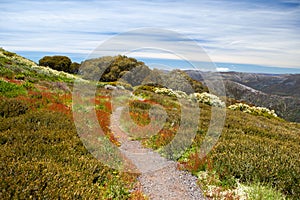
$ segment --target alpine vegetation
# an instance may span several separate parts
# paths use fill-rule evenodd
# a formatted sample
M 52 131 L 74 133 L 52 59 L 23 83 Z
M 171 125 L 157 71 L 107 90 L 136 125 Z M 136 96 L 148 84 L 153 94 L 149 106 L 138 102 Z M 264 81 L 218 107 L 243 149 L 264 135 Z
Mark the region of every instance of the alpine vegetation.
M 230 105 L 228 108 L 232 110 L 239 110 L 243 112 L 259 116 L 272 117 L 278 117 L 274 110 L 271 110 L 267 108 L 263 107 L 250 106 L 246 104 L 242 103 L 235 103 L 237 104 Z
M 212 106 L 217 107 L 221 107 L 221 108 L 225 107 L 225 102 L 222 102 L 220 98 L 217 96 L 212 94 L 206 93 L 208 92 L 205 92 L 201 93 L 194 93 L 189 96 L 193 99 L 196 99 L 198 102 L 206 104 Z

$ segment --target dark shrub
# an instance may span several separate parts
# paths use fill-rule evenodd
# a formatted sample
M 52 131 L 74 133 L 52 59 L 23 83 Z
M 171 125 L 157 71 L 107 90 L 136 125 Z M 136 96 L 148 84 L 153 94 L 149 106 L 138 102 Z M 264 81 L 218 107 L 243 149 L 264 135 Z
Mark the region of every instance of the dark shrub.
M 71 59 L 65 56 L 46 56 L 39 60 L 39 65 L 49 67 L 56 70 L 60 71 L 71 72 L 71 66 L 72 62 Z
M 22 115 L 20 114 L 25 114 L 28 109 L 28 106 L 26 104 L 19 100 L 13 99 L 9 99 L 5 100 L 2 100 L 0 104 L 0 116 L 5 117 L 12 117 Z

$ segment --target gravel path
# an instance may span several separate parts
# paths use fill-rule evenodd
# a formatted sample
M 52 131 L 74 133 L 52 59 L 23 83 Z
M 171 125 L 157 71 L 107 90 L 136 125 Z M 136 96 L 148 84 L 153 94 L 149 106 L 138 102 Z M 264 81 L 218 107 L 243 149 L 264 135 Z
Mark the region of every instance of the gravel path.
M 119 119 L 123 108 L 119 107 L 112 115 L 111 120 L 111 129 L 121 144 L 120 149 L 123 154 L 133 163 L 141 174 L 138 178 L 141 186 L 142 191 L 152 200 L 198 200 L 205 199 L 202 195 L 200 188 L 196 185 L 197 178 L 193 176 L 187 172 L 178 170 L 176 162 L 168 160 L 162 157 L 157 153 L 149 149 L 142 147 L 139 141 L 131 141 L 123 130 L 120 129 Z

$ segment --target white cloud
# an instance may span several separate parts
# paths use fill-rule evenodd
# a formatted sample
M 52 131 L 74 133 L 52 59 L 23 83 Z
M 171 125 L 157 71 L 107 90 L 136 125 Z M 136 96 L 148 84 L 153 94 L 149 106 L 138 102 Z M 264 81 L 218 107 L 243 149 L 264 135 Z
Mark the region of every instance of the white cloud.
M 231 69 L 227 68 L 218 67 L 217 66 L 216 71 L 221 72 L 227 72 Z
M 100 44 L 118 33 L 141 27 L 153 27 L 170 29 L 182 33 L 199 42 L 214 62 L 227 62 L 268 65 L 285 67 L 299 67 L 300 60 L 300 28 L 299 24 L 300 8 L 296 6 L 292 7 L 282 7 L 274 1 L 273 6 L 255 1 L 228 1 L 213 0 L 191 1 L 81 1 L 64 0 L 60 1 L 52 0 L 40 1 L 20 0 L 18 1 L 4 1 L 0 3 L 0 8 L 2 12 L 0 22 L 0 32 L 1 46 L 9 50 L 30 51 L 51 51 L 67 53 L 89 53 Z M 143 55 L 165 58 L 167 55 L 157 54 Z M 182 42 L 174 41 L 169 38 L 180 49 Z M 196 49 L 184 49 L 192 54 Z M 197 55 L 193 55 L 194 59 L 198 59 Z

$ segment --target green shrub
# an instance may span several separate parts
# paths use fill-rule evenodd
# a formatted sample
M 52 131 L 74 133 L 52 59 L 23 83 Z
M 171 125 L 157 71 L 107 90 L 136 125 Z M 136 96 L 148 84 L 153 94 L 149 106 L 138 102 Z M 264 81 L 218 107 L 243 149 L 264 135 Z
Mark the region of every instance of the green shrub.
M 21 95 L 26 94 L 26 90 L 21 86 L 1 80 L 0 81 L 0 96 L 11 97 L 15 97 Z
M 300 199 L 300 162 L 299 150 L 300 142 L 299 127 L 290 123 L 267 118 L 249 115 L 241 112 L 228 111 L 227 116 L 227 122 L 225 128 L 221 137 L 217 144 L 208 156 L 214 168 L 218 173 L 222 181 L 230 180 L 232 176 L 244 183 L 259 182 L 268 184 L 288 197 L 294 199 Z
M 3 77 L 10 79 L 13 79 L 15 77 L 15 73 L 10 69 L 6 68 L 8 67 L 0 66 L 0 76 Z
M 150 92 L 154 92 L 156 87 L 157 88 L 159 88 L 153 85 L 141 85 L 143 86 L 138 86 L 135 91 L 135 93 L 137 93 L 141 90 L 149 91 Z M 160 88 L 162 88 L 161 86 Z
M 141 111 L 147 110 L 146 111 L 150 109 L 151 107 L 152 106 L 148 103 L 139 101 L 131 101 L 130 104 L 131 108 L 135 110 L 133 111 L 137 111 L 137 110 L 141 109 Z
M 118 172 L 105 166 L 96 159 L 86 150 L 77 134 L 72 120 L 62 113 L 40 111 L 38 112 L 31 112 L 15 117 L 7 118 L 7 120 L 0 120 L 0 172 L 1 176 L 0 189 L 0 199 L 129 199 L 130 195 L 129 190 L 133 188 L 136 176 Z
M 25 80 L 25 75 L 23 74 L 17 74 L 15 77 L 15 79 L 20 80 Z
M 22 83 L 22 87 L 23 87 L 28 90 L 35 88 L 34 87 L 34 86 L 31 82 L 27 81 L 23 84 Z
M 247 195 L 249 200 L 285 200 L 286 198 L 284 195 L 279 192 L 268 186 L 265 186 L 260 183 L 256 183 L 254 184 L 249 185 L 251 186 L 246 187 L 245 191 L 246 189 Z
M 11 117 L 18 116 L 27 112 L 28 108 L 27 104 L 19 100 L 12 99 L 8 99 L 6 100 L 2 100 L 0 104 L 0 116 L 3 117 Z

